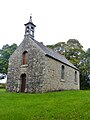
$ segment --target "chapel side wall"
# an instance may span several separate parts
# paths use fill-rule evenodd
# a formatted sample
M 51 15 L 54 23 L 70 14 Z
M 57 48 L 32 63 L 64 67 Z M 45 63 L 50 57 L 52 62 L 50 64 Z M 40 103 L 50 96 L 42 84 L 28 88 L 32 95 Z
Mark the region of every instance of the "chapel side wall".
M 79 86 L 79 71 L 76 70 L 62 63 L 59 63 L 61 62 L 55 60 L 51 58 L 46 56 L 46 71 L 47 69 L 46 73 L 47 77 L 46 75 L 46 81 L 44 81 L 44 85 L 42 89 L 42 91 L 49 91 L 64 90 L 74 90 L 72 89 L 76 90 L 80 89 Z M 62 81 L 61 76 L 61 66 L 64 65 L 65 69 L 64 79 Z M 77 71 L 77 82 L 75 82 L 75 71 Z

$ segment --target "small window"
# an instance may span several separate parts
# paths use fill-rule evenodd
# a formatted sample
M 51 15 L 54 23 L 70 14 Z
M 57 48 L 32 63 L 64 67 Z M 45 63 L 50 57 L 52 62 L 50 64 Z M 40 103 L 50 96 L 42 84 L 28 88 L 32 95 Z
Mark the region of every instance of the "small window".
M 23 53 L 23 64 L 27 64 L 27 53 L 29 52 L 25 51 Z
M 75 82 L 77 82 L 77 71 L 75 71 Z
M 64 79 L 64 73 L 65 75 L 64 71 L 65 73 L 65 69 L 64 65 L 62 65 L 61 70 L 61 79 Z
M 32 27 L 31 25 L 31 29 L 35 29 Z

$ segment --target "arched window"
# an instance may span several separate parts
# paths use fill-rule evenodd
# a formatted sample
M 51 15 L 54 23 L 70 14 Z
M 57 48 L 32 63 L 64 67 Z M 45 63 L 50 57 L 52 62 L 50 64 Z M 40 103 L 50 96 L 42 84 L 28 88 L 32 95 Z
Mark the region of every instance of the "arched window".
M 24 51 L 23 54 L 23 64 L 27 64 L 27 56 L 28 52 L 26 51 Z
M 77 71 L 75 71 L 75 82 L 77 82 Z
M 65 73 L 65 69 L 64 65 L 62 65 L 61 70 L 61 79 L 64 79 L 64 73 L 65 75 L 64 71 Z

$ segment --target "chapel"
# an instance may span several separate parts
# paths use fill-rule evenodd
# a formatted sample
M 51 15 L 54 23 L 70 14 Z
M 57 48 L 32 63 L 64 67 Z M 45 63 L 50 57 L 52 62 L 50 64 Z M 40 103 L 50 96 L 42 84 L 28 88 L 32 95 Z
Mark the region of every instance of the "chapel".
M 25 25 L 25 33 L 23 41 L 21 43 L 15 51 L 10 57 L 9 61 L 7 79 L 7 83 L 6 90 L 10 92 L 18 92 L 37 93 L 41 93 L 51 91 L 70 90 L 76 90 L 80 89 L 79 80 L 79 70 L 63 56 L 56 52 L 48 48 L 41 43 L 34 39 L 35 27 L 37 27 L 35 26 L 32 20 L 32 16 L 30 16 L 30 20 Z

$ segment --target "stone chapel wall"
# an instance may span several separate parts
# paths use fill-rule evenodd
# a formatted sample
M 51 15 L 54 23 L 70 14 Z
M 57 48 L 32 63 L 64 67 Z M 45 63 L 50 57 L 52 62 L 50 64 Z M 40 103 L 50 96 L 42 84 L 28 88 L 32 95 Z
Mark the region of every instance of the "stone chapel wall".
M 46 67 L 47 71 L 46 76 L 47 74 L 46 78 L 46 82 L 45 80 L 44 87 L 42 88 L 43 90 L 41 91 L 49 91 L 64 90 L 71 90 L 75 89 L 76 90 L 80 89 L 79 86 L 79 71 L 76 70 L 75 69 L 68 66 L 62 63 L 60 63 L 60 62 L 53 59 L 49 57 L 45 57 L 47 58 L 46 60 L 47 62 Z M 61 79 L 61 68 L 63 64 L 65 70 L 64 75 L 64 79 Z M 75 80 L 75 71 L 77 72 L 77 83 Z
M 7 87 L 7 91 L 20 91 L 20 83 L 21 85 L 20 77 L 22 74 L 26 74 L 26 86 L 25 91 L 28 92 L 41 92 L 42 83 L 45 79 L 45 56 L 41 49 L 29 38 L 25 38 L 18 48 L 17 49 L 10 58 L 9 62 L 8 71 L 8 78 Z M 26 52 L 27 50 L 28 54 L 27 64 L 25 65 L 22 64 L 22 55 L 25 50 Z

